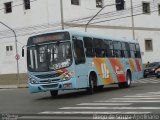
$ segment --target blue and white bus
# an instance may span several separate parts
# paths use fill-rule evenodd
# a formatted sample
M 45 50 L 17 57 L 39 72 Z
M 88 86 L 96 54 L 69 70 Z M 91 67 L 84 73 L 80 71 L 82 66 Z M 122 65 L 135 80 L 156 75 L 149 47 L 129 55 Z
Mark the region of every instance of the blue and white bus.
M 86 89 L 91 94 L 93 93 L 95 88 L 104 88 L 102 86 L 117 83 L 121 87 L 130 87 L 132 81 L 137 80 L 143 77 L 141 55 L 140 48 L 138 42 L 134 40 L 128 40 L 121 38 L 117 38 L 85 32 L 81 32 L 68 30 L 62 30 L 33 36 L 28 39 L 27 46 L 27 61 L 29 81 L 28 82 L 29 89 L 31 93 L 43 92 L 50 91 L 51 96 L 57 96 L 59 90 L 65 90 Z

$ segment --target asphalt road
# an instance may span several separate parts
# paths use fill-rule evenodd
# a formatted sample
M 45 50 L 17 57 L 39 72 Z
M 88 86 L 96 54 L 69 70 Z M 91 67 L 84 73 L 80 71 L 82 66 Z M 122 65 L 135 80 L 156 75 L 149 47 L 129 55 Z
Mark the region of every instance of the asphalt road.
M 0 111 L 1 115 L 0 118 L 13 118 L 23 120 L 31 120 L 38 119 L 36 120 L 55 119 L 83 119 L 96 119 L 105 117 L 101 115 L 120 114 L 125 114 L 123 115 L 129 114 L 133 115 L 134 114 L 160 114 L 160 80 L 153 77 L 151 78 L 143 79 L 133 83 L 132 84 L 131 88 L 123 89 L 118 89 L 118 85 L 106 86 L 103 90 L 97 91 L 92 95 L 88 95 L 85 90 L 73 91 L 61 91 L 57 98 L 52 98 L 49 92 L 32 94 L 29 93 L 27 88 L 15 89 L 0 89 Z M 157 118 L 159 116 L 154 116 Z

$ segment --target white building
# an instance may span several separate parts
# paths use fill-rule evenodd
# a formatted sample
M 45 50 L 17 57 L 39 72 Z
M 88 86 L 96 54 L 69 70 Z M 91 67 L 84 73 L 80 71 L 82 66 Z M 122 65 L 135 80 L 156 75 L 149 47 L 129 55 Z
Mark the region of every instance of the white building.
M 156 61 L 160 61 L 159 50 L 160 52 L 160 0 L 125 0 L 124 7 L 123 6 L 116 8 L 115 0 L 0 0 L 0 22 L 2 22 L 13 29 L 14 29 L 17 35 L 17 47 L 19 55 L 21 55 L 22 46 L 26 45 L 27 39 L 30 36 L 34 34 L 44 33 L 45 32 L 58 29 L 77 29 L 83 31 L 85 31 L 86 24 L 98 11 L 102 10 L 89 24 L 87 27 L 87 31 L 94 32 L 111 36 L 130 38 L 132 39 L 134 38 L 139 41 L 142 53 L 142 57 L 143 63 L 151 62 Z M 4 25 L 0 24 L 0 62 L 1 69 L 0 70 L 0 75 L 7 74 L 17 74 L 17 64 L 15 57 L 16 53 L 16 49 L 15 38 L 13 32 L 6 27 Z M 19 73 L 27 73 L 26 58 L 20 57 L 18 62 L 19 68 Z

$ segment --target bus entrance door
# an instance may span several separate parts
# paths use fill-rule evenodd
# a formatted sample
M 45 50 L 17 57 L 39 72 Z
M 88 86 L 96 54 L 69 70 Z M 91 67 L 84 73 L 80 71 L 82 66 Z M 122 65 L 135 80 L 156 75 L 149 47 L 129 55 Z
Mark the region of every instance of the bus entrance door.
M 73 37 L 74 52 L 75 68 L 75 73 L 77 81 L 77 86 L 78 88 L 82 88 L 87 87 L 87 81 L 85 77 L 87 72 L 86 71 L 86 64 L 85 66 L 86 60 L 84 50 L 84 48 L 82 40 L 80 37 Z

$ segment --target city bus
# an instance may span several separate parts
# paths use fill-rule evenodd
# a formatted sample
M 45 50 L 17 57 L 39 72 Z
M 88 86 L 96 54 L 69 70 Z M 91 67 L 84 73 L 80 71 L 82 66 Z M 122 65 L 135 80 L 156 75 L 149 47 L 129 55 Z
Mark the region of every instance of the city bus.
M 27 63 L 28 71 L 28 86 L 31 93 L 43 92 L 50 91 L 51 96 L 57 96 L 59 90 L 71 90 L 86 89 L 89 94 L 93 94 L 95 89 L 103 88 L 104 86 L 117 83 L 120 88 L 127 88 L 131 86 L 131 82 L 139 79 L 143 77 L 142 64 L 140 48 L 139 43 L 135 40 L 128 40 L 125 38 L 116 38 L 105 35 L 100 35 L 93 33 L 84 32 L 69 30 L 60 30 L 53 32 L 31 36 L 28 40 L 26 48 Z M 24 48 L 22 52 L 24 54 Z

